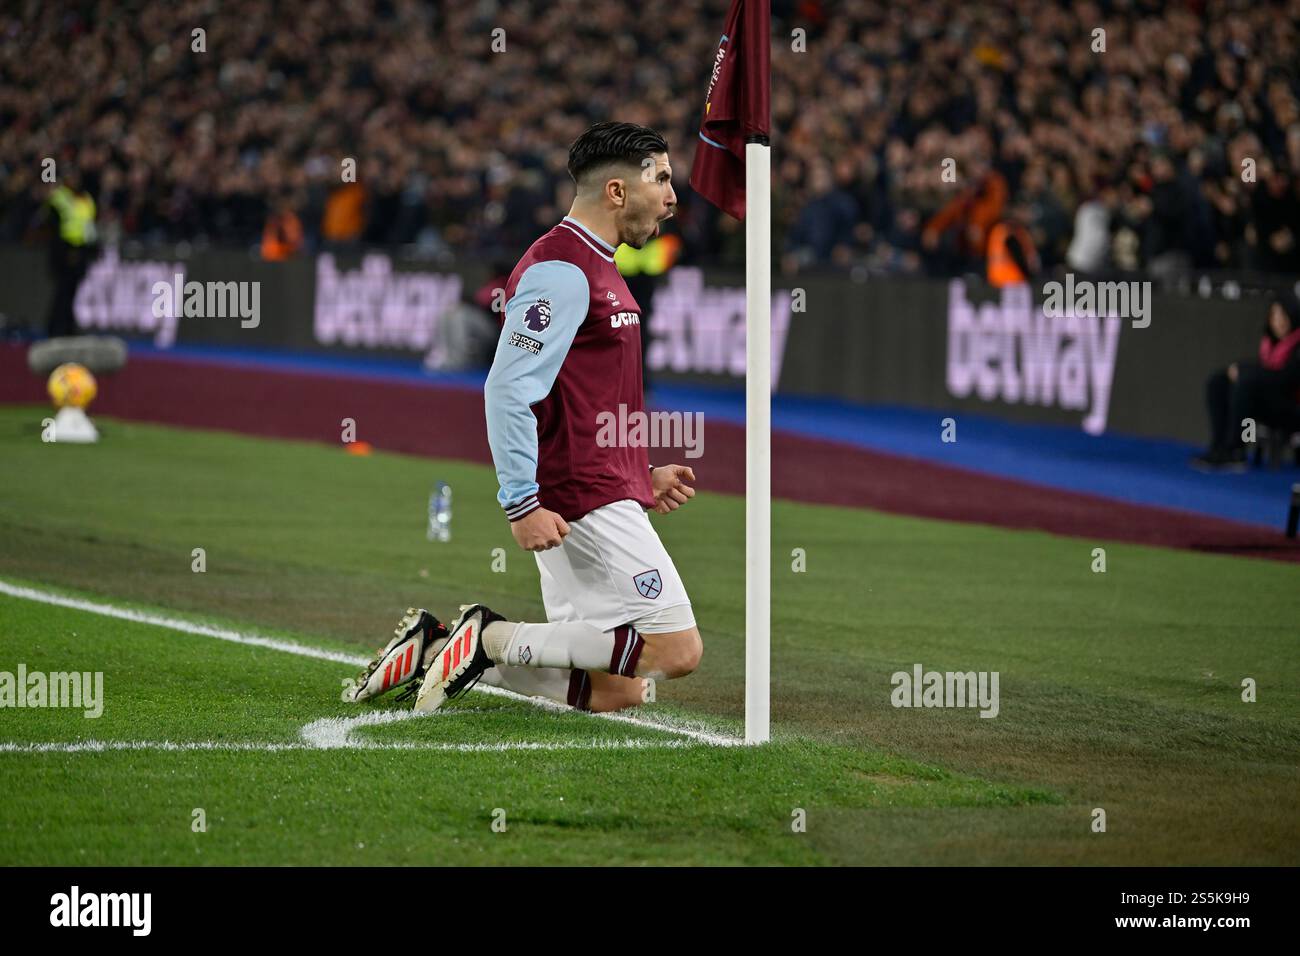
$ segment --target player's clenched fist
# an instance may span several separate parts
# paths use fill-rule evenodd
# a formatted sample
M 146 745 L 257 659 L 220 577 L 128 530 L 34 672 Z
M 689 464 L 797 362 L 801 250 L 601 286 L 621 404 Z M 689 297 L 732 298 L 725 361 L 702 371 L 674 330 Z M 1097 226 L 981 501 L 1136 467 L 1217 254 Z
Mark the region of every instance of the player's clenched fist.
M 693 470 L 687 466 L 674 464 L 653 469 L 651 477 L 655 500 L 654 510 L 658 513 L 665 514 L 677 509 L 695 495 L 695 489 L 684 482 L 696 480 Z
M 570 530 L 569 526 L 559 514 L 544 508 L 539 508 L 520 519 L 511 523 L 512 533 L 519 547 L 531 551 L 543 551 L 559 546 Z

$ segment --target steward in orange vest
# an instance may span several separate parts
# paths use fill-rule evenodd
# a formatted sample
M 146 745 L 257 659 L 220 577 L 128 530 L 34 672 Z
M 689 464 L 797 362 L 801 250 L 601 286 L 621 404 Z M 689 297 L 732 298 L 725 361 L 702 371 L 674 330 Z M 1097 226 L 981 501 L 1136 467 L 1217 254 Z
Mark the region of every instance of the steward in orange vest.
M 303 229 L 300 221 L 290 204 L 285 203 L 269 217 L 264 227 L 261 249 L 262 258 L 266 261 L 284 261 L 296 255 L 302 247 L 303 239 Z
M 991 229 L 987 249 L 987 282 L 995 288 L 1027 283 L 1039 267 L 1038 257 L 1028 229 L 1017 220 L 1000 221 Z

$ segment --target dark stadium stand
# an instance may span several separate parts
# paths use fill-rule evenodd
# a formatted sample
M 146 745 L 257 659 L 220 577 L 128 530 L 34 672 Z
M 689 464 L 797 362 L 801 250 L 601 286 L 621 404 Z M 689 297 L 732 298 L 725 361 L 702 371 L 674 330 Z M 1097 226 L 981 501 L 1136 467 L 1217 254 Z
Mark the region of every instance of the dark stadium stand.
M 709 57 L 726 5 L 720 0 L 682 0 L 631 18 L 624 0 L 519 0 L 503 4 L 230 0 L 213 9 L 186 3 L 31 3 L 0 13 L 0 241 L 29 238 L 50 187 L 40 180 L 43 158 L 81 167 L 99 204 L 100 236 L 256 246 L 271 215 L 287 206 L 301 221 L 307 250 L 327 244 L 411 244 L 425 255 L 515 255 L 568 207 L 565 149 L 588 123 L 614 117 L 659 127 L 673 144 L 687 262 L 737 259 L 737 230 L 684 188 L 701 107 L 700 66 Z M 785 274 L 808 268 L 942 275 L 981 268 L 989 226 L 1001 217 L 1023 216 L 1045 269 L 1145 271 L 1234 270 L 1286 273 L 1300 269 L 1300 122 L 1296 4 L 1245 1 L 1169 3 L 778 1 L 773 4 L 774 238 Z M 344 189 L 339 166 L 355 158 L 360 188 Z M 944 159 L 955 159 L 956 183 L 941 178 Z M 506 50 L 492 49 L 500 27 Z

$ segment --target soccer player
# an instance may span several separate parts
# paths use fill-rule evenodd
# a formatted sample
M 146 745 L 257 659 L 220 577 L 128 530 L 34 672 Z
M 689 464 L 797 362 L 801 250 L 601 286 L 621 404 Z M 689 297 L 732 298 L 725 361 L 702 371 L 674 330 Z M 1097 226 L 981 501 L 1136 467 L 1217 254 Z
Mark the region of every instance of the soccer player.
M 481 604 L 465 605 L 449 630 L 423 609 L 409 609 L 392 640 L 362 675 L 351 700 L 365 700 L 409 682 L 417 711 L 433 711 L 481 679 L 486 683 L 596 711 L 618 710 L 644 702 L 645 682 L 689 675 L 700 662 L 702 644 L 685 587 L 645 512 L 671 513 L 695 495 L 693 469 L 678 464 L 651 468 L 645 447 L 598 440 L 600 413 L 643 412 L 640 311 L 613 262 L 620 242 L 641 249 L 676 208 L 666 141 L 657 132 L 634 124 L 606 122 L 590 127 L 569 148 L 568 170 L 577 187 L 570 214 L 532 245 L 508 277 L 504 322 L 485 390 L 487 428 L 500 486 L 499 500 L 518 546 L 536 554 L 548 623 L 511 622 Z

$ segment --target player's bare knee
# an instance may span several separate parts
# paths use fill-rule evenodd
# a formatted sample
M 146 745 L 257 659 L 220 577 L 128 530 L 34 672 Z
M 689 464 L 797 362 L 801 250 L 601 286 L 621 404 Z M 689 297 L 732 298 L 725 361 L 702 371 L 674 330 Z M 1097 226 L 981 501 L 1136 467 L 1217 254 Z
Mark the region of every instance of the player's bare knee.
M 676 650 L 674 672 L 673 677 L 684 677 L 694 672 L 698 667 L 702 657 L 703 647 L 701 638 L 697 630 L 693 629 L 681 639 Z

